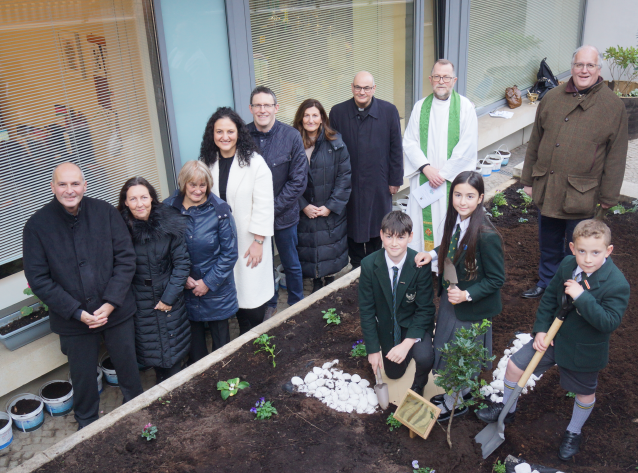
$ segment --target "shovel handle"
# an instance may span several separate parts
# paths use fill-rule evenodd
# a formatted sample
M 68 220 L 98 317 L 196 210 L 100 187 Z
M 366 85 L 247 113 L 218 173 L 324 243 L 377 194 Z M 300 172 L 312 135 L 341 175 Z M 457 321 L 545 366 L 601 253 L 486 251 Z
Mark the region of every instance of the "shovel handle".
M 537 350 L 517 384 L 521 388 L 525 387 L 526 384 L 531 375 L 535 370 L 545 353 Z M 546 335 L 544 340 L 544 344 L 549 347 L 550 344 L 553 340 L 556 334 L 564 322 L 558 318 L 555 318 Z
M 375 374 L 376 378 L 377 384 L 381 384 L 383 383 L 383 379 L 381 373 L 380 367 L 377 367 L 377 370 Z

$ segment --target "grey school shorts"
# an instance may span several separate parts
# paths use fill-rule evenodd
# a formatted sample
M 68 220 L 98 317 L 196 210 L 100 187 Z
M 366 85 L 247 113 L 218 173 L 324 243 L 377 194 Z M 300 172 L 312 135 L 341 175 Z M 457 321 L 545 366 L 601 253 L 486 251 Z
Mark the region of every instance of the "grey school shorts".
M 594 394 L 596 390 L 597 386 L 598 371 L 592 372 L 577 372 L 559 366 L 560 374 L 560 383 L 562 388 L 575 394 L 586 395 Z M 511 361 L 520 369 L 524 371 L 536 352 L 533 347 L 533 338 L 511 357 Z M 554 346 L 549 346 L 533 374 L 539 376 L 556 364 L 554 357 Z

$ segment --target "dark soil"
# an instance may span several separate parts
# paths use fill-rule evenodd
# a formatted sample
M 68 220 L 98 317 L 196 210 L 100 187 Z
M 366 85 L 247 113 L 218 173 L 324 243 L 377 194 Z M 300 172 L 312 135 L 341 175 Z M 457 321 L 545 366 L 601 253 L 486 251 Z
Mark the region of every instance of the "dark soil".
M 48 385 L 42 389 L 42 396 L 47 399 L 53 400 L 61 398 L 67 395 L 72 389 L 72 385 L 68 382 L 56 382 Z
M 385 422 L 390 411 L 369 415 L 336 413 L 315 399 L 281 389 L 294 375 L 303 376 L 313 367 L 338 358 L 340 368 L 351 374 L 357 373 L 375 384 L 366 359 L 348 357 L 352 343 L 362 338 L 359 324 L 357 288 L 355 284 L 327 297 L 271 331 L 277 348 L 276 369 L 264 354 L 254 355 L 255 348 L 250 343 L 201 375 L 141 411 L 127 417 L 37 471 L 42 472 L 175 472 L 180 473 L 237 472 L 411 472 L 410 464 L 414 460 L 441 473 L 491 473 L 493 464 L 511 454 L 531 462 L 571 472 L 630 472 L 638 466 L 638 383 L 633 375 L 638 351 L 638 303 L 634 294 L 621 327 L 612 334 L 609 366 L 600 373 L 596 406 L 585 428 L 581 451 L 568 465 L 558 460 L 556 451 L 572 413 L 573 402 L 559 386 L 557 368 L 546 373 L 532 392 L 520 399 L 516 422 L 506 427 L 506 441 L 487 461 L 482 459 L 480 447 L 473 438 L 485 426 L 472 414 L 456 418 L 452 430 L 453 449 L 449 450 L 443 429 L 435 425 L 428 439 L 410 439 L 405 427 L 390 432 Z M 530 332 L 539 301 L 522 299 L 519 294 L 536 283 L 538 258 L 537 229 L 533 223 L 518 223 L 515 213 L 507 209 L 503 217 L 494 220 L 504 238 L 507 282 L 502 292 L 504 312 L 493 321 L 493 351 L 499 358 L 516 331 Z M 638 214 L 625 214 L 606 218 L 613 232 L 614 260 L 634 288 L 638 280 L 638 265 L 635 253 Z M 235 377 L 251 382 L 251 386 L 223 402 L 215 383 Z M 261 396 L 272 402 L 280 414 L 267 421 L 256 421 L 249 410 Z M 342 315 L 342 325 L 326 327 L 320 311 L 333 307 Z M 144 425 L 150 422 L 159 428 L 156 440 L 148 442 L 140 437 Z M 491 373 L 482 375 L 491 381 Z
M 40 407 L 41 403 L 40 401 L 33 399 L 22 399 L 17 402 L 11 409 L 11 413 L 17 415 L 23 415 L 31 413 L 35 411 Z
M 10 323 L 1 327 L 0 328 L 0 335 L 6 335 L 12 332 L 17 330 L 46 317 L 50 314 L 42 308 L 39 308 L 29 315 L 16 319 Z
M 0 419 L 0 430 L 4 428 L 9 422 L 9 420 L 5 419 Z
M 102 365 L 102 367 L 108 370 L 114 370 L 114 366 L 109 356 L 107 358 L 103 360 Z

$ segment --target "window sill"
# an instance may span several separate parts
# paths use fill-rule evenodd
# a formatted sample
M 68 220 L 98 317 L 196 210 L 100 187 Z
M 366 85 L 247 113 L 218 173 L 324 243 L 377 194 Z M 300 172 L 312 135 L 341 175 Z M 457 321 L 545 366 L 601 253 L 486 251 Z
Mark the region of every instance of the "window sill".
M 482 150 L 494 144 L 534 123 L 537 107 L 537 105 L 530 105 L 528 98 L 523 98 L 521 107 L 511 109 L 507 106 L 499 107 L 498 110 L 504 110 L 513 112 L 514 114 L 511 119 L 493 118 L 488 113 L 478 118 L 478 150 Z

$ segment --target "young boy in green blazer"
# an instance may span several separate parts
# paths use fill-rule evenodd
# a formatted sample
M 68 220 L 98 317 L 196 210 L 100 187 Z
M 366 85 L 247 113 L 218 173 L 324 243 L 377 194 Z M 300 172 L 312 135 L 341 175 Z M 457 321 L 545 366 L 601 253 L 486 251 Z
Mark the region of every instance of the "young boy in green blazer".
M 369 362 L 375 374 L 379 366 L 383 366 L 387 376 L 393 380 L 403 376 L 411 359 L 415 359 L 416 367 L 415 378 L 411 389 L 422 396 L 434 361 L 432 338 L 435 311 L 431 269 L 429 264 L 418 269 L 415 262 L 416 251 L 408 248 L 413 236 L 411 218 L 401 211 L 392 211 L 383 218 L 380 232 L 383 248 L 362 259 L 359 287 L 359 300 L 361 325 Z
M 488 423 L 496 422 L 504 406 L 536 350 L 545 352 L 534 374 L 539 375 L 555 365 L 559 366 L 561 387 L 576 394 L 572 417 L 559 448 L 558 457 L 565 462 L 578 452 L 582 437 L 581 429 L 594 407 L 598 373 L 607 365 L 608 361 L 610 335 L 620 324 L 629 301 L 630 289 L 628 282 L 610 258 L 613 248 L 610 229 L 600 220 L 584 220 L 576 226 L 573 233 L 573 242 L 569 245 L 573 255 L 565 258 L 544 294 L 537 312 L 534 327 L 535 339 L 525 345 L 510 358 L 504 381 L 505 386 L 503 402 L 493 404 L 476 412 L 479 418 Z M 550 346 L 544 346 L 544 340 L 547 332 L 561 306 L 563 293 L 573 298 L 573 307 Z M 516 402 L 506 417 L 504 422 L 512 422 L 515 416 Z

